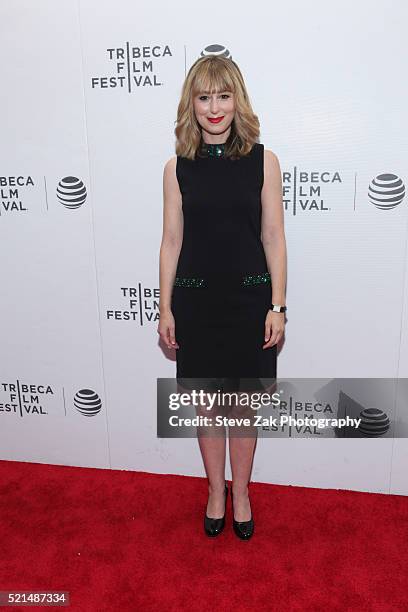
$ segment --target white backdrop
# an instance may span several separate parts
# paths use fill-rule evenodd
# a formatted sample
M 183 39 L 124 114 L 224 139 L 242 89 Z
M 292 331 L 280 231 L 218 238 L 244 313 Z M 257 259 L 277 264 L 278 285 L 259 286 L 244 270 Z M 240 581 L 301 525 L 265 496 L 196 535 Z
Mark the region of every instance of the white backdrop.
M 285 342 L 278 358 L 278 377 L 408 377 L 407 199 L 403 192 L 408 170 L 408 103 L 406 26 L 408 10 L 404 0 L 312 2 L 223 2 L 213 11 L 184 0 L 170 3 L 92 0 L 2 0 L 1 9 L 2 99 L 0 246 L 2 262 L 0 406 L 1 459 L 203 476 L 204 472 L 196 439 L 169 440 L 156 438 L 156 378 L 175 376 L 175 354 L 160 345 L 158 333 L 158 260 L 162 228 L 162 175 L 164 163 L 174 154 L 174 121 L 185 72 L 200 54 L 223 47 L 240 66 L 261 125 L 261 142 L 278 155 L 282 168 L 288 260 L 287 320 Z M 260 439 L 253 469 L 253 481 L 407 494 L 408 440 L 391 438 L 370 440 Z M 370 183 L 382 180 L 388 194 L 395 184 L 402 195 L 398 204 L 379 208 L 370 197 Z

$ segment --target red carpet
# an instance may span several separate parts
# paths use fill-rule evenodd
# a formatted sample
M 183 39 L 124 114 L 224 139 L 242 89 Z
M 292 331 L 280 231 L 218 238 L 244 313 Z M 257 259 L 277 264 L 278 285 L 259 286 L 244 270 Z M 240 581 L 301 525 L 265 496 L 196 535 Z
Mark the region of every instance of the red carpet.
M 256 531 L 252 541 L 239 541 L 232 531 L 230 498 L 228 502 L 226 531 L 217 538 L 209 539 L 203 531 L 202 522 L 207 496 L 207 480 L 198 478 L 0 461 L 1 512 L 0 529 L 0 590 L 64 590 L 70 592 L 71 604 L 66 610 L 93 612 L 123 612 L 139 610 L 165 612 L 187 609 L 195 611 L 332 611 L 366 610 L 395 612 L 408 610 L 408 497 L 251 483 L 250 491 Z M 29 610 L 25 606 L 6 609 Z M 40 606 L 48 611 L 58 608 Z

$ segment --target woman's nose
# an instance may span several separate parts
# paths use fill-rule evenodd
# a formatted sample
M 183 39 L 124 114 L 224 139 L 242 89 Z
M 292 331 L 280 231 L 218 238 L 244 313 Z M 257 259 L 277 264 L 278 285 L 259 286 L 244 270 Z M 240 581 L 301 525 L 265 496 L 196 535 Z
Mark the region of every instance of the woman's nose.
M 214 115 L 217 112 L 218 108 L 218 100 L 213 98 L 211 101 L 210 106 L 211 111 Z

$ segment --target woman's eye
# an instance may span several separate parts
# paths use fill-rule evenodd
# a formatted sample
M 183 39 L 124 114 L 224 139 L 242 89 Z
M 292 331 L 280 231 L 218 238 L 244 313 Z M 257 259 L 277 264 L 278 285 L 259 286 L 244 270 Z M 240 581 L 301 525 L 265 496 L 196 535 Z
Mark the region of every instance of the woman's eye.
M 207 99 L 209 97 L 205 95 L 203 95 L 198 98 L 203 101 Z M 230 97 L 229 94 L 223 94 L 222 93 L 221 98 L 228 98 Z

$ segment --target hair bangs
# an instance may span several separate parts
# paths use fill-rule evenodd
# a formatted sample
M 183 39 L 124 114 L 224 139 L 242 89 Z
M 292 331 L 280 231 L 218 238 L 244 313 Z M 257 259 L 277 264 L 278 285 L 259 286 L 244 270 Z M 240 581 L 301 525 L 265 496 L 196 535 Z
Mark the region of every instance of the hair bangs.
M 225 65 L 216 65 L 209 63 L 201 65 L 195 76 L 193 87 L 193 96 L 204 92 L 209 93 L 213 93 L 229 91 L 230 92 L 235 93 L 235 85 L 232 76 L 227 69 Z

